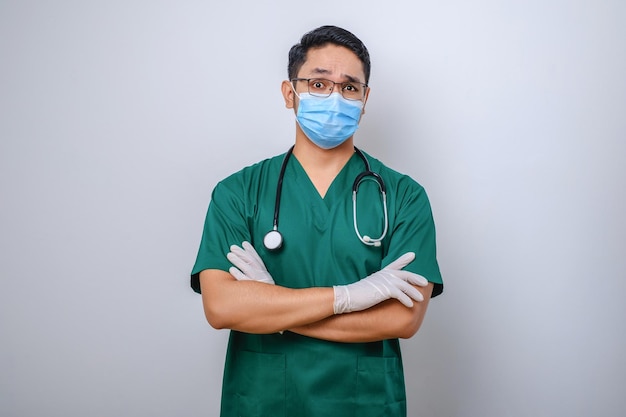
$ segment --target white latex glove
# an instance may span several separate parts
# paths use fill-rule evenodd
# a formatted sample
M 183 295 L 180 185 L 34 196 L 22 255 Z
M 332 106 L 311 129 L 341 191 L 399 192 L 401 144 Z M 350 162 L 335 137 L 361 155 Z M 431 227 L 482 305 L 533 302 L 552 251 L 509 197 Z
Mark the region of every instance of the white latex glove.
M 241 247 L 234 245 L 230 247 L 231 252 L 227 253 L 227 258 L 234 266 L 229 269 L 230 274 L 234 276 L 238 280 L 252 280 L 270 284 L 276 284 L 267 270 L 262 260 L 252 245 L 248 242 L 244 241 Z
M 425 278 L 419 275 L 402 269 L 416 257 L 414 253 L 410 252 L 403 255 L 383 269 L 363 279 L 352 284 L 340 286 L 334 286 L 334 313 L 339 314 L 364 310 L 390 298 L 395 298 L 407 307 L 413 307 L 412 299 L 416 301 L 423 301 L 423 295 L 411 285 L 426 286 L 428 282 Z

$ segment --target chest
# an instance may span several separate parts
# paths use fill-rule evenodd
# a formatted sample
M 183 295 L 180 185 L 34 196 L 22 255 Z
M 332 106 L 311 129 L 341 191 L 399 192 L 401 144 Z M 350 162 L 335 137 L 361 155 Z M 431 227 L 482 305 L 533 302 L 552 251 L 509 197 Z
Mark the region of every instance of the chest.
M 261 248 L 260 253 L 277 284 L 293 288 L 316 286 L 328 286 L 351 283 L 379 269 L 384 253 L 384 245 L 380 247 L 367 246 L 361 242 L 355 230 L 355 213 L 360 233 L 379 237 L 384 227 L 384 212 L 379 188 L 374 182 L 365 182 L 359 188 L 356 212 L 352 196 L 352 184 L 359 171 L 335 178 L 323 199 L 316 187 L 308 178 L 301 175 L 286 176 L 283 181 L 278 220 L 278 229 L 283 237 L 283 247 L 275 252 L 264 249 L 262 239 L 271 228 L 275 209 L 275 184 L 266 185 L 265 197 L 258 196 L 254 214 L 248 223 L 255 248 Z

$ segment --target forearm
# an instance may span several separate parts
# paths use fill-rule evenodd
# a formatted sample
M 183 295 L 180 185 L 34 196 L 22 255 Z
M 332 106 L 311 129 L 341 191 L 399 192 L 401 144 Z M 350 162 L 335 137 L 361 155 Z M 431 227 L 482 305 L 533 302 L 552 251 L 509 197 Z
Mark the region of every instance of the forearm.
M 289 328 L 295 328 L 317 322 L 333 315 L 333 303 L 334 297 L 332 288 L 315 288 L 293 289 L 251 281 L 237 281 L 227 272 L 216 270 L 205 270 L 200 273 L 200 280 L 205 314 L 211 326 L 220 329 L 227 328 L 244 332 L 265 334 L 272 333 Z
M 369 342 L 395 338 L 410 338 L 418 331 L 425 315 L 432 290 L 433 284 L 422 288 L 416 287 L 424 296 L 424 301 L 414 303 L 413 307 L 407 308 L 396 300 L 389 300 L 363 311 L 332 316 L 311 324 L 288 329 L 291 331 L 306 336 L 332 341 L 349 343 L 360 342 Z

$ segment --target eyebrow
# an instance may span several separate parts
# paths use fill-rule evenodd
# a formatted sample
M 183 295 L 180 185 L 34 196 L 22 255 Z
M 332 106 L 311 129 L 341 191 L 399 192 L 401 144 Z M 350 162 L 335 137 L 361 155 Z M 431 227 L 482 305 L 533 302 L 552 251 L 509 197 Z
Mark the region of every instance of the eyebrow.
M 333 73 L 331 71 L 323 68 L 314 68 L 311 73 L 312 74 L 328 75 Z M 342 74 L 342 76 L 346 78 L 349 82 L 354 82 L 363 83 L 359 78 L 348 74 Z

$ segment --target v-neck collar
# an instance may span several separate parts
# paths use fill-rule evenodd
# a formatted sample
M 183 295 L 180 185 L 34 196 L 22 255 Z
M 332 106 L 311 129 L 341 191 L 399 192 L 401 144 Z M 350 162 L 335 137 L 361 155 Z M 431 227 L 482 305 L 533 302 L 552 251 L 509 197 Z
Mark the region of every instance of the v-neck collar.
M 303 187 L 308 188 L 310 193 L 314 193 L 319 201 L 324 202 L 329 209 L 338 198 L 342 198 L 350 194 L 352 182 L 345 178 L 350 178 L 350 172 L 353 171 L 356 163 L 363 163 L 355 152 L 348 160 L 333 180 L 329 186 L 324 197 L 320 194 L 303 167 L 300 163 L 295 155 L 291 155 L 289 163 L 295 176 L 296 181 Z

